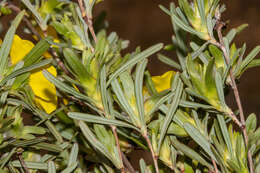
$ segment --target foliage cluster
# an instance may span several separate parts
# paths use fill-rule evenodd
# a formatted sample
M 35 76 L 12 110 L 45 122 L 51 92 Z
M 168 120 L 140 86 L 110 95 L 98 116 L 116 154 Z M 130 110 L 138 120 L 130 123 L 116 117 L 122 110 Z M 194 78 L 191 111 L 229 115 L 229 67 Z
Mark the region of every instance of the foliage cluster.
M 159 6 L 171 19 L 174 33 L 171 45 L 164 46 L 160 43 L 143 50 L 139 46 L 134 52 L 123 54 L 122 52 L 128 45 L 128 41 L 119 38 L 115 32 L 107 34 L 103 13 L 93 19 L 93 7 L 101 1 L 95 0 L 21 0 L 20 5 L 16 6 L 9 0 L 2 0 L 0 4 L 1 15 L 17 14 L 1 43 L 0 54 L 0 172 L 28 172 L 70 173 L 93 172 L 97 173 L 128 172 L 133 173 L 138 170 L 142 173 L 156 172 L 197 173 L 203 172 L 244 173 L 260 172 L 260 128 L 257 128 L 256 114 L 244 115 L 236 83 L 244 72 L 249 68 L 259 66 L 260 61 L 255 58 L 260 50 L 260 45 L 245 55 L 246 44 L 239 48 L 232 40 L 248 25 L 242 25 L 227 32 L 223 31 L 225 24 L 221 19 L 221 15 L 225 10 L 225 5 L 220 4 L 219 0 L 179 0 L 177 7 L 172 2 L 169 8 Z M 160 60 L 174 69 L 160 76 L 151 76 L 146 67 L 150 56 L 161 50 L 176 52 L 178 62 L 162 54 L 157 54 Z M 127 155 L 137 149 L 147 150 L 154 163 L 145 162 L 142 158 L 139 166 L 132 166 Z M 30 32 L 35 44 L 16 35 L 16 30 L 23 20 L 25 23 L 24 32 Z M 239 110 L 232 110 L 226 103 L 225 99 L 228 92 L 234 92 L 234 100 L 237 104 Z

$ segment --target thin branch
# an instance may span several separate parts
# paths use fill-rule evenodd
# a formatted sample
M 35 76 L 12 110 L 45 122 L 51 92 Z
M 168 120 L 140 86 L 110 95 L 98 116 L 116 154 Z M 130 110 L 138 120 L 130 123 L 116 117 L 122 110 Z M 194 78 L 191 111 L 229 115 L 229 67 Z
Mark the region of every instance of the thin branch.
M 145 139 L 147 143 L 149 148 L 152 155 L 153 160 L 155 168 L 156 173 L 159 173 L 158 161 L 158 157 L 156 156 L 154 151 L 153 148 L 152 144 L 147 134 L 143 134 L 143 136 Z
M 60 59 L 57 54 L 54 50 L 54 49 L 50 47 L 50 52 L 57 64 L 64 72 L 67 76 L 72 77 L 74 77 L 72 75 L 61 60 Z
M 82 16 L 84 20 L 88 26 L 90 32 L 95 42 L 96 44 L 97 42 L 97 38 L 94 31 L 92 19 L 91 17 L 87 15 L 84 4 L 82 0 L 78 0 L 78 2 L 81 12 Z
M 214 159 L 212 159 L 212 161 L 214 168 L 214 173 L 218 173 L 218 170 L 217 165 Z
M 245 119 L 242 105 L 238 89 L 236 84 L 235 79 L 232 68 L 230 68 L 229 73 L 230 80 L 229 83 L 230 84 L 233 91 L 238 108 L 240 117 L 241 125 L 240 127 L 243 133 L 244 138 L 246 146 L 248 146 L 248 137 L 247 132 L 245 126 Z M 216 17 L 217 19 L 216 28 L 219 40 L 219 43 L 215 41 L 217 46 L 222 50 L 225 60 L 227 64 L 230 64 L 230 58 L 224 44 L 224 40 L 222 34 L 222 29 L 224 25 L 224 23 L 220 21 L 221 16 L 220 13 L 217 13 Z M 250 150 L 248 150 L 248 161 L 249 163 L 250 173 L 254 173 L 254 170 L 252 156 Z
M 116 141 L 117 149 L 119 153 L 120 161 L 121 159 L 123 166 L 122 164 L 122 168 L 120 168 L 121 173 L 124 173 L 125 171 L 125 170 L 122 157 L 122 153 L 120 147 L 119 138 L 118 137 L 117 130 L 116 126 L 111 126 L 112 131 Z

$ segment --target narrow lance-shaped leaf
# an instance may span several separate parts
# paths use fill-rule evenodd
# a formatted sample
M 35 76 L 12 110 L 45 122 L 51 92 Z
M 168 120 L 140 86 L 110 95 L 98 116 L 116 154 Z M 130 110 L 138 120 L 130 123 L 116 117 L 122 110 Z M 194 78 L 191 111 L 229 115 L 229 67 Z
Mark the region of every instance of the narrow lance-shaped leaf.
M 200 131 L 191 124 L 189 123 L 184 123 L 183 127 L 184 127 L 186 131 L 194 141 L 200 145 L 203 149 L 212 159 L 216 160 L 216 159 L 211 150 L 209 141 L 207 140 L 205 136 L 202 135 Z
M 71 150 L 69 159 L 68 164 L 68 166 L 71 166 L 75 163 L 77 163 L 77 159 L 78 155 L 79 147 L 77 143 L 74 143 Z
M 143 85 L 144 71 L 148 62 L 147 60 L 142 60 L 140 64 L 139 63 L 136 70 L 135 87 L 135 93 L 137 105 L 138 111 L 141 121 L 143 127 L 141 128 L 145 128 L 146 125 L 145 122 L 144 104 L 143 95 Z
M 120 73 L 121 73 L 130 67 L 131 67 L 145 58 L 146 58 L 153 54 L 162 49 L 163 45 L 163 44 L 160 43 L 160 44 L 155 45 L 149 48 L 138 54 L 125 63 L 113 73 L 110 77 L 108 83 L 107 81 L 108 86 L 114 79 L 120 75 Z
M 45 60 L 44 60 L 38 63 L 34 64 L 30 66 L 24 67 L 16 70 L 6 77 L 0 82 L 0 86 L 3 86 L 7 81 L 20 75 L 31 71 L 42 67 L 47 65 L 51 63 L 52 60 L 51 59 L 47 59 Z
M 102 101 L 102 102 L 106 116 L 110 116 L 110 112 L 108 104 L 108 92 L 106 86 L 107 86 L 106 81 L 106 67 L 104 64 L 100 72 L 100 85 L 99 83 L 101 93 Z
M 245 67 L 246 69 L 246 67 L 256 56 L 260 51 L 260 46 L 258 46 L 254 48 L 245 59 L 242 63 L 240 68 L 241 70 L 242 71 Z
M 221 115 L 217 115 L 218 123 L 219 121 L 220 128 L 222 132 L 222 134 L 224 138 L 226 144 L 229 151 L 229 153 L 233 153 L 233 151 L 230 137 L 228 131 L 226 124 L 226 123 L 223 116 Z
M 64 56 L 68 64 L 71 68 L 73 71 L 77 76 L 81 82 L 86 82 L 84 81 L 89 80 L 90 77 L 86 69 L 79 59 L 77 55 L 76 54 L 72 49 L 67 48 L 66 47 L 63 51 Z
M 133 110 L 129 104 L 126 98 L 125 97 L 121 87 L 120 86 L 120 85 L 117 79 L 115 80 L 113 80 L 111 84 L 112 86 L 112 88 L 124 110 L 127 112 L 133 124 L 136 126 L 140 125 L 139 120 L 135 115 L 134 111 Z
M 160 54 L 158 54 L 158 59 L 162 62 L 172 67 L 178 69 L 176 70 L 181 70 L 181 69 L 180 65 L 176 62 L 169 58 L 164 55 Z
M 22 19 L 25 13 L 25 11 L 23 11 L 19 13 L 13 21 L 11 26 L 6 34 L 0 49 L 0 55 L 1 59 L 0 64 L 0 80 L 4 74 L 2 73 L 6 70 L 8 63 L 8 57 L 11 47 L 13 40 L 14 35 L 16 30 Z
M 72 165 L 68 165 L 68 167 L 62 171 L 60 172 L 63 173 L 71 173 L 75 170 L 73 169 L 76 169 L 78 163 L 76 162 L 75 161 Z
M 44 32 L 47 28 L 47 25 L 45 21 L 41 16 L 40 14 L 31 3 L 29 0 L 21 0 L 24 4 L 33 14 L 36 18 L 39 25 Z
M 31 65 L 39 60 L 42 55 L 49 49 L 50 45 L 49 40 L 50 42 L 50 38 L 48 36 L 47 38 L 40 40 L 31 50 L 23 59 L 24 62 L 24 66 L 28 66 Z
M 179 150 L 192 159 L 194 159 L 201 163 L 203 165 L 209 167 L 207 168 L 211 168 L 213 166 L 207 162 L 202 156 L 195 151 L 189 147 L 185 145 L 178 141 L 176 137 L 171 137 L 171 142 L 176 149 Z
M 44 70 L 43 69 L 43 73 L 45 77 L 57 87 L 61 90 L 74 96 L 77 98 L 87 101 L 91 103 L 95 103 L 95 101 L 85 95 L 82 94 L 77 91 L 72 87 L 69 86 L 65 84 L 61 81 L 56 78 L 51 74 L 48 71 Z
M 177 87 L 175 91 L 177 93 L 174 96 L 168 112 L 163 123 L 163 124 L 160 129 L 160 138 L 158 144 L 158 149 L 160 152 L 160 148 L 162 144 L 164 138 L 168 128 L 172 120 L 177 109 L 178 108 L 182 93 L 183 89 L 183 85 L 182 81 L 178 78 L 176 79 L 175 77 L 175 79 L 177 82 Z
M 48 164 L 48 173 L 56 173 L 56 170 L 55 165 L 53 161 L 49 161 Z
M 107 125 L 112 125 L 116 126 L 125 127 L 137 130 L 138 132 L 139 130 L 139 129 L 135 127 L 130 124 L 126 123 L 122 121 L 111 119 L 106 118 L 97 116 L 84 113 L 73 112 L 69 112 L 68 115 L 71 118 L 84 121 L 86 122 L 102 124 Z
M 46 163 L 39 162 L 35 162 L 25 161 L 25 165 L 30 169 L 43 170 L 48 170 L 48 164 Z M 22 168 L 22 166 L 19 160 L 14 160 L 16 161 L 12 161 L 11 164 L 15 167 Z
M 94 134 L 93 134 L 89 128 L 83 121 L 79 121 L 79 126 L 82 132 L 85 137 L 91 144 L 91 145 L 101 152 L 101 153 L 114 163 L 116 165 L 117 165 L 116 162 L 113 157 L 109 152 L 105 146 L 99 141 L 97 139 Z

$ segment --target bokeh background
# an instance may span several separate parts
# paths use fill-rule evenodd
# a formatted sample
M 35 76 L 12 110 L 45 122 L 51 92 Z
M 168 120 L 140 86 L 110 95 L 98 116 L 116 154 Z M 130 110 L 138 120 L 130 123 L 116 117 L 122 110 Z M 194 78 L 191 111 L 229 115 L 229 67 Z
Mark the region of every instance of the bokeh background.
M 158 5 L 161 4 L 167 7 L 169 6 L 170 2 L 177 2 L 173 0 L 106 0 L 96 6 L 95 11 L 96 15 L 102 11 L 106 11 L 107 15 L 106 19 L 109 24 L 109 32 L 116 31 L 121 38 L 126 39 L 130 41 L 130 46 L 127 51 L 133 51 L 138 45 L 143 49 L 159 42 L 167 44 L 171 43 L 172 27 L 170 17 L 159 9 Z M 260 43 L 260 0 L 222 0 L 222 3 L 226 3 L 227 10 L 224 14 L 223 19 L 229 21 L 228 28 L 236 27 L 243 23 L 248 23 L 249 27 L 245 30 L 236 38 L 237 46 L 241 46 L 245 41 L 247 44 L 247 52 L 252 49 Z M 246 115 L 253 112 L 257 113 L 258 117 L 260 114 L 260 68 L 253 68 L 246 72 L 242 77 L 239 84 L 239 88 Z M 170 69 L 169 67 L 159 62 L 154 55 L 150 60 L 148 67 L 153 75 L 159 75 Z M 8 27 L 13 16 L 11 15 L 0 18 L 3 32 L 0 32 L 0 37 L 3 38 L 6 28 Z M 231 95 L 229 98 L 229 105 L 235 105 Z M 23 34 L 23 38 L 30 39 L 30 35 Z M 174 59 L 174 51 L 168 55 Z M 13 0 L 14 3 L 19 3 L 21 0 Z M 17 31 L 21 33 L 21 29 Z

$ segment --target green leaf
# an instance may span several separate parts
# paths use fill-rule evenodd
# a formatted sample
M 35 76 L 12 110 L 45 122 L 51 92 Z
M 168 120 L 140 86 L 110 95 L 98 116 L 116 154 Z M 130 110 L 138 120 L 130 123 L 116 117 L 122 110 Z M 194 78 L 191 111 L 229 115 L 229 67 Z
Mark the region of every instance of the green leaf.
M 3 108 L 4 110 L 3 104 L 6 103 L 6 100 L 8 96 L 9 91 L 6 91 L 2 93 L 0 97 L 0 116 L 3 112 Z M 0 87 L 2 82 L 3 82 L 3 85 L 6 79 L 7 83 L 5 85 L 7 87 L 12 87 L 14 84 L 15 78 L 11 78 L 10 81 L 7 77 L 5 78 L 0 82 Z M 23 62 L 22 60 L 20 63 L 19 61 L 18 65 L 17 63 L 13 70 L 16 71 L 22 68 L 24 63 Z
M 42 137 L 38 137 L 38 138 L 27 140 L 21 141 L 19 140 L 12 143 L 11 144 L 11 145 L 19 147 L 23 147 L 32 145 L 42 142 L 46 140 L 46 138 Z
M 63 51 L 64 56 L 68 64 L 76 75 L 79 80 L 83 83 L 89 80 L 90 78 L 90 77 L 86 69 L 77 56 L 72 49 L 67 48 L 66 47 Z
M 239 26 L 239 27 L 231 29 L 225 37 L 228 39 L 229 44 L 231 44 L 231 43 L 237 34 L 239 33 L 247 27 L 248 27 L 248 24 L 243 24 Z
M 91 123 L 95 123 L 107 125 L 111 125 L 123 127 L 134 129 L 138 131 L 139 131 L 139 129 L 135 127 L 130 124 L 126 123 L 122 121 L 110 119 L 103 117 L 101 117 L 84 113 L 73 112 L 69 112 L 68 115 L 71 118 L 75 119 L 80 120 Z
M 208 46 L 209 42 L 208 41 L 206 42 L 201 46 L 199 47 L 196 43 L 192 42 L 191 41 L 190 45 L 194 51 L 191 55 L 192 59 L 193 60 L 199 56 L 200 60 L 205 64 L 207 65 L 208 63 L 207 57 L 203 54 L 203 52 L 206 48 Z
M 256 60 L 252 60 L 248 65 L 247 68 L 259 67 L 260 65 L 260 59 L 254 59 Z
M 158 149 L 160 152 L 160 148 L 162 144 L 164 138 L 168 128 L 172 120 L 177 109 L 178 108 L 182 93 L 183 89 L 183 85 L 182 81 L 179 78 L 175 79 L 177 78 L 174 79 L 177 81 L 177 87 L 175 92 L 176 92 L 174 96 L 168 112 L 164 120 L 163 124 L 160 129 L 160 138 L 158 144 Z
M 29 0 L 21 0 L 26 7 L 31 11 L 36 18 L 36 20 L 43 31 L 45 31 L 47 28 L 48 27 L 46 22 L 41 16 L 35 8 L 31 3 Z
M 0 49 L 0 55 L 1 59 L 0 64 L 0 80 L 4 74 L 5 71 L 8 65 L 8 57 L 13 41 L 14 35 L 18 26 L 20 23 L 25 13 L 25 11 L 22 11 L 17 15 L 13 21 L 11 26 L 7 32 L 4 39 Z
M 23 58 L 24 64 L 25 67 L 31 65 L 39 60 L 40 57 L 49 49 L 50 45 L 49 40 L 50 42 L 50 38 L 46 38 L 44 39 L 43 39 L 37 43 L 25 57 Z
M 186 131 L 195 142 L 200 145 L 203 149 L 212 159 L 216 160 L 216 159 L 211 150 L 209 141 L 206 138 L 202 133 L 201 135 L 201 132 L 191 124 L 189 123 L 184 123 L 183 127 L 184 127 Z
M 113 161 L 113 157 L 112 156 L 104 145 L 99 141 L 97 139 L 94 134 L 93 134 L 89 128 L 83 121 L 79 121 L 79 126 L 82 132 L 85 137 L 90 143 L 93 147 L 97 149 L 105 156 L 112 161 Z
M 164 55 L 160 54 L 158 54 L 158 59 L 162 62 L 172 67 L 178 69 L 176 70 L 181 70 L 181 66 L 176 62 L 173 60 L 169 58 Z
M 72 173 L 74 170 L 74 168 L 75 170 L 78 164 L 79 163 L 75 162 L 73 163 L 71 164 L 73 165 L 68 165 L 68 167 L 62 171 L 60 172 L 63 173 Z
M 209 168 L 212 168 L 212 165 L 207 162 L 202 156 L 192 149 L 184 144 L 182 144 L 182 143 L 178 141 L 176 137 L 171 137 L 171 145 L 172 143 L 174 147 L 178 150 L 184 153 L 184 154 L 192 159 L 196 160 L 202 164 L 203 165 Z
M 15 147 L 13 147 L 11 151 L 8 153 L 7 154 L 4 158 L 0 160 L 0 164 L 1 164 L 0 168 L 3 169 L 6 164 L 8 163 L 11 158 L 16 152 L 17 148 Z
M 204 24 L 205 26 L 206 22 L 205 7 L 204 4 L 205 0 L 197 0 L 198 7 L 201 21 L 203 26 Z
M 257 119 L 255 114 L 253 113 L 249 115 L 246 121 L 246 127 L 247 133 L 250 133 L 255 131 L 257 126 Z
M 159 5 L 159 8 L 163 11 L 170 16 L 171 16 L 171 13 L 168 9 L 161 5 Z
M 46 78 L 58 88 L 64 92 L 65 92 L 74 96 L 77 98 L 87 101 L 91 103 L 95 103 L 95 102 L 92 98 L 85 96 L 87 95 L 82 94 L 77 91 L 72 87 L 69 86 L 65 84 L 61 81 L 56 78 L 50 73 L 46 70 L 43 70 L 43 73 Z
M 247 56 L 244 60 L 241 65 L 240 69 L 242 72 L 244 68 L 245 69 L 249 63 L 253 60 L 260 51 L 260 46 L 258 46 L 254 48 Z
M 38 63 L 34 64 L 30 66 L 24 67 L 17 70 L 16 70 L 3 79 L 0 83 L 0 86 L 2 86 L 8 81 L 11 79 L 23 74 L 31 71 L 45 66 L 51 63 L 52 59 L 46 59 Z
M 108 91 L 106 87 L 107 87 L 106 78 L 106 67 L 104 64 L 102 68 L 100 71 L 100 88 L 102 100 L 102 102 L 106 116 L 110 116 L 111 113 L 110 112 L 108 102 Z
M 161 96 L 155 96 L 157 97 L 153 99 L 153 98 L 150 99 L 154 102 L 155 100 L 155 102 L 152 108 L 146 115 L 146 117 L 148 117 L 157 110 L 158 110 L 160 106 L 174 96 L 175 94 L 174 92 L 170 92 L 170 93 L 160 98 L 157 98 Z M 147 102 L 151 101 L 149 100 L 145 101 Z
M 213 38 L 214 38 L 214 33 L 213 35 L 214 27 L 214 26 L 211 13 L 209 15 L 208 13 L 207 20 L 207 29 L 210 37 Z
M 79 147 L 77 143 L 74 143 L 71 150 L 68 163 L 68 167 L 72 166 L 73 164 L 77 162 L 78 153 L 79 149 Z
M 30 169 L 43 170 L 48 170 L 48 165 L 47 163 L 37 162 L 25 161 L 25 165 Z M 11 164 L 15 167 L 23 168 L 22 167 L 22 166 L 19 160 L 14 160 L 16 161 L 12 161 Z
M 139 162 L 141 173 L 148 173 L 146 164 L 144 160 L 142 159 L 140 159 Z
M 224 68 L 226 65 L 223 55 L 222 51 L 214 45 L 209 45 L 209 50 L 212 56 L 214 57 L 217 69 L 218 68 Z
M 139 63 L 136 68 L 135 85 L 135 94 L 136 100 L 138 111 L 143 128 L 146 126 L 144 108 L 143 88 L 143 84 L 144 74 L 145 69 L 148 62 L 146 59 L 143 60 Z
M 228 149 L 229 153 L 233 153 L 233 151 L 230 137 L 228 131 L 225 120 L 224 119 L 223 115 L 217 115 L 217 117 L 220 127 L 221 130 L 226 144 Z
M 132 108 L 129 104 L 122 90 L 122 88 L 121 88 L 119 83 L 118 80 L 113 80 L 111 84 L 112 86 L 112 88 L 117 97 L 119 102 L 120 102 L 120 104 L 127 113 L 129 116 L 133 124 L 138 127 L 139 125 L 140 127 L 140 122 L 138 118 L 136 116 Z
M 157 52 L 163 48 L 163 44 L 159 43 L 161 44 L 157 44 L 147 49 L 140 53 L 139 53 L 125 63 L 116 70 L 110 77 L 108 82 L 107 83 L 108 85 L 124 71 L 130 67 L 131 67 L 142 60 L 148 57 Z
M 191 27 L 187 25 L 178 17 L 174 14 L 170 15 L 172 16 L 172 20 L 175 21 L 175 22 L 179 27 L 185 31 L 198 36 L 201 38 L 203 38 L 203 33 L 199 32 L 195 30 Z
M 59 145 L 55 144 L 48 143 L 44 142 L 40 142 L 42 143 L 38 143 L 32 146 L 32 147 L 36 149 L 40 149 L 44 150 L 58 153 L 63 151 L 63 150 Z
M 219 98 L 223 106 L 226 105 L 225 102 L 225 98 L 223 86 L 223 81 L 219 72 L 217 71 L 216 70 L 215 77 L 216 86 Z
M 56 170 L 55 165 L 53 161 L 49 161 L 48 164 L 48 173 L 56 173 Z
M 187 1 L 189 0 L 179 0 L 179 4 L 182 9 L 185 13 L 185 14 L 189 20 L 191 24 L 192 22 L 193 24 L 193 20 L 194 21 L 196 16 L 195 15 L 194 11 L 190 5 L 191 4 Z

